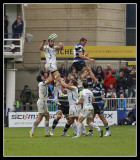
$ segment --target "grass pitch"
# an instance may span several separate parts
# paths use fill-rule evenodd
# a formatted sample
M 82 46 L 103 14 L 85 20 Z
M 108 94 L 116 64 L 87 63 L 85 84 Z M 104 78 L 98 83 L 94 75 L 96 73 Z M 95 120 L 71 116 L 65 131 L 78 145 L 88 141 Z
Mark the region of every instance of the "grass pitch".
M 94 128 L 94 135 L 91 137 L 81 137 L 76 139 L 71 137 L 62 137 L 60 136 L 62 131 L 63 131 L 63 127 L 56 127 L 55 129 L 54 136 L 52 137 L 45 137 L 45 129 L 41 127 L 38 127 L 35 132 L 34 136 L 31 139 L 28 134 L 31 128 L 11 128 L 5 127 L 4 130 L 4 142 L 3 140 L 4 148 L 4 156 L 136 156 L 136 126 L 126 125 L 124 126 L 110 126 L 110 130 L 112 134 L 112 136 L 108 137 L 100 137 L 98 131 L 97 132 Z M 72 127 L 68 130 L 67 134 L 72 135 L 73 131 Z M 104 136 L 106 131 L 104 127 L 99 127 L 104 130 Z M 89 127 L 86 127 L 87 132 L 88 134 L 88 131 Z

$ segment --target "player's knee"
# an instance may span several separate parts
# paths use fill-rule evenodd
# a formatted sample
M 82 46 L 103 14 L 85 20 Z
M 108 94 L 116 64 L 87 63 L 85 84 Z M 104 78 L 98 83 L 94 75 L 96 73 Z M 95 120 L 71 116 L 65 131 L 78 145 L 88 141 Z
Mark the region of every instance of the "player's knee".
M 62 111 L 61 110 L 57 110 L 56 114 L 57 116 L 57 120 L 59 120 L 62 116 Z

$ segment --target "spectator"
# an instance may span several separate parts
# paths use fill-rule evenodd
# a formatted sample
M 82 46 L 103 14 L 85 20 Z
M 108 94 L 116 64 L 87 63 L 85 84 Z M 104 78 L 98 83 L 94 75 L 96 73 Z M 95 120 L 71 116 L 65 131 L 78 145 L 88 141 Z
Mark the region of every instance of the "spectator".
M 22 23 L 21 18 L 18 18 L 13 24 L 12 26 L 13 36 L 12 38 L 16 38 L 17 39 L 21 37 L 21 34 L 23 30 L 23 21 Z M 19 45 L 20 44 L 19 41 L 13 41 L 14 46 L 15 45 Z M 13 50 L 12 48 L 12 52 L 16 52 L 17 51 L 17 47 L 16 46 Z
M 129 120 L 133 126 L 134 125 L 136 124 L 136 105 L 133 106 L 135 107 L 131 110 L 130 111 L 127 116 L 126 119 L 127 120 Z
M 123 64 L 121 70 L 120 68 L 119 73 L 122 72 L 124 73 L 124 77 L 127 78 L 128 78 L 129 74 L 129 70 L 127 69 L 125 64 Z
M 133 70 L 133 76 L 132 74 L 133 80 L 133 85 L 132 85 L 135 90 L 136 88 L 136 67 L 133 67 L 132 72 Z
M 124 73 L 122 72 L 119 73 L 119 78 L 117 80 L 117 86 L 116 91 L 118 92 L 120 88 L 121 86 L 124 90 L 124 92 L 127 86 L 126 78 L 124 77 Z
M 29 103 L 30 107 L 30 110 L 32 110 L 32 106 L 30 105 L 32 105 L 32 101 L 34 97 L 34 95 L 28 85 L 25 85 L 24 88 L 21 93 L 20 98 L 20 99 L 23 104 L 24 105 L 23 110 L 26 110 L 26 103 Z
M 17 98 L 18 97 L 15 97 L 15 101 L 13 106 L 15 107 L 15 111 L 20 111 L 21 110 L 19 102 Z
M 105 77 L 104 76 L 104 72 L 102 71 L 102 67 L 100 66 L 98 66 L 96 70 L 95 75 L 96 76 L 100 75 L 102 79 L 102 81 L 103 81 Z
M 115 71 L 112 69 L 111 70 L 111 65 L 109 64 L 107 64 L 107 68 L 104 72 L 105 78 L 107 76 L 107 72 L 110 71 L 111 71 L 111 73 Z
M 125 108 L 125 103 L 124 94 L 120 94 L 120 97 L 118 97 L 122 99 L 118 99 L 118 108 Z
M 125 92 L 124 91 L 123 87 L 120 87 L 120 89 L 117 93 L 117 98 L 120 98 L 120 95 L 123 94 L 125 99 L 126 97 L 127 99 L 127 96 Z
M 117 81 L 115 75 L 117 73 L 113 72 L 112 73 L 111 75 L 111 71 L 109 71 L 109 75 L 106 76 L 104 80 L 104 86 L 106 87 L 106 91 L 110 86 L 111 83 L 115 89 L 116 87 L 117 89 Z
M 7 35 L 8 31 L 8 24 L 7 15 L 4 15 L 4 39 L 7 39 L 8 37 L 8 33 Z M 4 45 L 8 44 L 7 43 L 7 41 L 4 41 Z
M 66 75 L 67 77 L 68 73 L 66 69 L 65 70 L 65 66 L 66 65 L 62 64 L 60 69 L 58 69 L 59 72 L 62 78 L 64 78 L 62 77 Z
M 109 98 L 113 98 L 111 97 L 116 98 L 116 90 L 113 85 L 114 84 L 110 84 L 109 88 L 107 90 L 106 97 Z M 112 96 L 113 95 L 115 96 Z
M 129 75 L 127 79 L 128 95 L 128 99 L 130 96 L 132 91 L 132 97 L 135 97 L 135 91 L 133 87 L 133 70 L 131 70 Z

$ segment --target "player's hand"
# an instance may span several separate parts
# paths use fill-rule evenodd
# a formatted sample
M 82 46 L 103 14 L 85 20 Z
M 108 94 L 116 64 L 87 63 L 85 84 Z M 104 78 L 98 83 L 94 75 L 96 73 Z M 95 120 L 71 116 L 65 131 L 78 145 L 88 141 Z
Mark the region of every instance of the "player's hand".
M 89 61 L 94 63 L 95 61 L 95 59 L 89 59 L 91 60 Z
M 60 47 L 63 47 L 63 45 L 61 41 L 59 44 Z
M 45 39 L 43 39 L 44 44 L 47 40 Z
M 86 53 L 85 56 L 88 57 L 89 53 Z
M 65 81 L 64 80 L 62 77 L 60 81 L 61 83 Z

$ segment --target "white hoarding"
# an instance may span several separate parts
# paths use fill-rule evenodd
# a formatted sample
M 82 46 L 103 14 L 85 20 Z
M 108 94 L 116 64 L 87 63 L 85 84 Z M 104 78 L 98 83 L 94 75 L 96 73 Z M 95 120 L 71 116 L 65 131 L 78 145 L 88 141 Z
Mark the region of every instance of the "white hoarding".
M 32 127 L 34 122 L 37 118 L 38 116 L 38 112 L 9 112 L 8 118 L 9 120 L 9 127 Z M 107 119 L 109 125 L 112 125 L 117 124 L 117 111 L 104 111 L 105 118 Z M 53 121 L 56 116 L 56 112 L 49 112 L 49 126 L 52 126 Z M 64 115 L 63 115 L 59 122 L 57 126 L 62 126 L 64 127 L 66 123 L 66 118 L 64 118 Z M 99 126 L 103 126 L 103 124 L 98 115 L 96 115 L 96 117 L 94 119 L 95 123 Z M 44 127 L 45 118 L 43 118 L 43 119 L 39 125 L 38 127 Z M 84 123 L 86 126 L 86 122 L 84 119 Z

